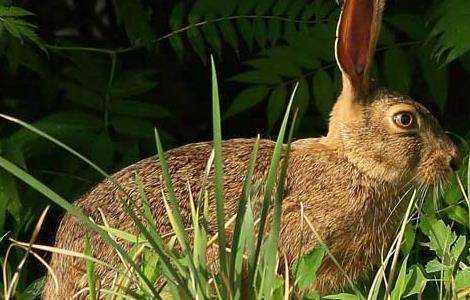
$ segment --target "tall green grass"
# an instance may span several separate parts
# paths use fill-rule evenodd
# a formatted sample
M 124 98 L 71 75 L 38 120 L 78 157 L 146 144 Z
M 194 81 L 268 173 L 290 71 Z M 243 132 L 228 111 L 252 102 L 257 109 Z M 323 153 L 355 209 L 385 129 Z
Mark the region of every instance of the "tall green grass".
M 107 266 L 115 271 L 116 277 L 112 287 L 100 287 L 96 280 L 95 265 L 104 263 L 92 257 L 92 244 L 84 237 L 85 253 L 77 253 L 34 244 L 35 233 L 29 243 L 11 241 L 10 247 L 19 247 L 25 250 L 25 260 L 30 254 L 40 259 L 34 250 L 41 249 L 81 257 L 86 260 L 87 288 L 81 292 L 93 299 L 319 299 L 320 295 L 308 288 L 316 279 L 315 274 L 321 264 L 323 257 L 330 254 L 327 245 L 321 243 L 321 247 L 299 257 L 294 265 L 290 266 L 283 260 L 278 248 L 282 216 L 282 203 L 289 152 L 295 121 L 295 116 L 289 122 L 295 89 L 292 94 L 278 134 L 267 177 L 263 187 L 253 179 L 260 138 L 255 141 L 245 177 L 237 214 L 227 221 L 224 210 L 222 134 L 216 70 L 212 59 L 212 86 L 213 151 L 206 168 L 206 182 L 210 170 L 214 168 L 217 232 L 215 236 L 208 235 L 208 190 L 203 186 L 199 195 L 190 194 L 188 199 L 178 199 L 174 192 L 159 133 L 155 130 L 155 140 L 166 191 L 161 193 L 173 234 L 163 236 L 157 229 L 141 179 L 136 175 L 135 182 L 143 204 L 141 211 L 136 211 L 125 192 L 121 203 L 140 231 L 137 235 L 109 227 L 104 214 L 102 226 L 93 222 L 74 206 L 19 167 L 0 156 L 0 166 L 63 208 L 97 233 L 117 251 L 122 262 L 120 266 Z M 470 216 L 467 205 L 470 192 L 470 164 L 455 175 L 457 179 L 444 190 L 434 190 L 435 198 L 439 199 L 437 210 L 432 196 L 422 191 L 415 191 L 407 195 L 408 207 L 396 239 L 389 251 L 383 255 L 382 263 L 368 282 L 354 283 L 342 293 L 322 297 L 326 299 L 460 299 L 470 299 Z M 29 289 L 17 290 L 15 285 L 21 273 L 22 265 L 10 268 L 7 253 L 2 259 L 3 298 L 34 299 L 40 290 L 41 280 Z M 0 116 L 32 131 L 74 154 L 123 190 L 110 176 L 86 158 L 54 138 L 19 120 L 4 115 Z M 180 201 L 189 201 L 191 210 L 191 235 L 185 225 L 179 206 Z M 265 192 L 259 219 L 254 214 L 254 196 L 261 187 Z M 206 254 L 213 246 L 218 248 L 218 262 L 208 261 Z M 302 215 L 306 225 L 304 230 L 316 231 L 307 215 Z M 131 249 L 123 249 L 117 240 L 125 240 L 132 244 Z M 232 239 L 228 241 L 226 229 L 233 225 Z M 465 177 L 466 188 L 460 179 Z M 418 206 L 420 211 L 412 209 Z

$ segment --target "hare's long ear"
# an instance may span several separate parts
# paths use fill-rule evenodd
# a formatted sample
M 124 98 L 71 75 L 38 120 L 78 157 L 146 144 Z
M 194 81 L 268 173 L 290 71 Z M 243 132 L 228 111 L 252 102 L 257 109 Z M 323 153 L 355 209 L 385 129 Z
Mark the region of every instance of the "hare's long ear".
M 373 58 L 380 29 L 382 14 L 385 0 L 345 0 L 337 29 L 336 49 L 336 56 L 337 62 L 343 74 L 343 93 L 346 88 L 352 95 L 352 101 L 361 99 L 368 93 L 369 85 L 369 71 Z

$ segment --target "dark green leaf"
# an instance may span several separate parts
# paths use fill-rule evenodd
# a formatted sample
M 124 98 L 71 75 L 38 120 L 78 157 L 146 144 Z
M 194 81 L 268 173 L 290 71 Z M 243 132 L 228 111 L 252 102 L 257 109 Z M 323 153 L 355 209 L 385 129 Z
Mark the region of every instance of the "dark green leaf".
M 271 94 L 268 101 L 267 111 L 268 127 L 269 132 L 273 127 L 275 123 L 279 118 L 284 110 L 286 106 L 287 98 L 287 90 L 285 85 L 281 85 L 275 89 Z
M 441 112 L 444 112 L 445 106 L 447 102 L 448 88 L 448 70 L 446 66 L 440 67 L 435 61 L 431 59 L 431 54 L 429 50 L 424 47 L 420 49 L 419 60 L 423 77 L 425 80 L 433 98 L 435 102 L 439 108 Z
M 149 20 L 149 14 L 143 6 L 141 0 L 115 0 L 114 3 L 119 22 L 124 24 L 126 31 L 128 37 L 131 45 L 137 46 L 144 45 L 148 47 L 153 43 L 155 36 L 150 25 Z
M 65 94 L 67 98 L 71 101 L 75 103 L 94 110 L 102 111 L 104 107 L 104 99 L 102 95 L 99 95 L 95 92 L 77 84 L 70 82 L 65 82 L 61 84 L 65 89 Z
M 315 100 L 315 104 L 325 120 L 329 119 L 328 118 L 334 102 L 335 90 L 333 82 L 330 76 L 327 72 L 323 70 L 319 70 L 314 76 L 312 85 L 313 93 Z
M 243 63 L 258 69 L 274 74 L 280 75 L 280 76 L 292 78 L 293 77 L 300 77 L 302 74 L 300 67 L 300 64 L 288 57 L 287 53 L 282 54 L 281 52 L 270 52 L 266 54 L 270 56 L 266 58 L 261 58 L 247 61 Z
M 277 84 L 281 82 L 281 78 L 272 72 L 260 70 L 255 70 L 257 71 L 249 71 L 235 76 L 231 78 L 230 79 L 230 80 L 238 82 L 256 84 Z
M 395 14 L 397 15 L 386 16 L 384 21 L 392 25 L 408 35 L 411 38 L 418 41 L 424 40 L 426 35 L 425 21 L 423 19 L 421 15 L 417 14 Z
M 385 79 L 389 87 L 390 87 L 405 94 L 409 94 L 411 84 L 411 80 L 412 72 L 411 62 L 408 55 L 400 48 L 393 48 L 386 51 L 384 55 L 384 62 L 383 71 Z
M 262 19 L 255 19 L 253 23 L 253 29 L 255 41 L 256 41 L 258 45 L 262 50 L 265 49 L 267 41 L 268 34 L 267 30 L 266 21 Z
M 298 124 L 301 122 L 303 115 L 306 111 L 308 107 L 310 101 L 310 97 L 309 86 L 306 80 L 302 78 L 299 82 L 299 84 L 296 95 L 295 96 L 293 104 L 293 111 L 294 113 L 297 109 L 298 111 L 297 120 Z
M 273 5 L 275 1 L 273 0 L 264 0 L 262 1 L 258 1 L 254 2 L 257 3 L 255 10 L 256 15 L 261 16 L 261 15 L 265 15 L 268 11 Z
M 121 134 L 127 136 L 137 138 L 151 138 L 154 136 L 153 132 L 154 126 L 151 122 L 144 120 L 136 118 L 126 117 L 112 117 L 111 124 L 116 131 Z
M 468 52 L 470 49 L 470 27 L 468 21 L 470 17 L 470 6 L 467 0 L 449 0 L 443 1 L 435 11 L 436 13 L 433 17 L 435 23 L 430 35 L 436 42 L 435 47 L 436 54 L 438 57 L 444 54 L 446 55 L 445 62 L 448 63 Z
M 283 15 L 287 10 L 291 1 L 289 0 L 278 0 L 274 6 L 272 10 L 273 11 L 273 15 L 278 16 Z
M 224 119 L 230 117 L 246 110 L 254 106 L 260 102 L 264 100 L 268 93 L 269 88 L 265 86 L 256 86 L 247 89 L 241 92 L 234 100 L 229 108 L 224 115 Z
M 144 102 L 135 100 L 116 100 L 111 102 L 108 108 L 110 112 L 117 114 L 124 115 L 141 118 L 151 118 L 149 119 L 165 118 L 171 116 L 170 112 L 166 109 L 158 105 L 151 103 Z
M 190 43 L 195 51 L 203 62 L 205 64 L 207 61 L 207 56 L 205 43 L 203 42 L 203 38 L 198 28 L 192 28 L 187 31 L 187 36 Z
M 241 36 L 246 43 L 250 52 L 253 50 L 254 34 L 253 26 L 252 23 L 247 19 L 244 18 L 236 20 L 239 30 Z
M 153 89 L 156 85 L 155 79 L 152 78 L 155 73 L 155 70 L 129 70 L 129 71 L 121 73 L 117 76 L 113 82 L 110 92 L 113 97 L 126 97 L 140 95 Z
M 29 16 L 34 15 L 33 13 L 23 9 L 19 7 L 11 6 L 7 7 L 3 6 L 0 6 L 0 17 L 16 17 Z
M 46 281 L 46 276 L 41 276 L 35 280 L 31 283 L 29 285 L 22 293 L 22 297 L 23 296 L 25 300 L 31 300 L 38 299 L 40 296 L 44 288 Z
M 182 28 L 183 24 L 184 17 L 185 11 L 185 1 L 181 1 L 175 5 L 171 14 L 169 21 L 170 27 L 173 32 L 178 30 Z M 184 46 L 182 38 L 179 34 L 173 34 L 170 38 L 170 43 L 173 49 L 176 53 L 180 61 L 182 61 L 184 53 Z
M 224 20 L 219 23 L 220 28 L 223 36 L 230 46 L 234 49 L 237 54 L 238 52 L 238 37 L 235 29 L 232 22 L 228 20 Z
M 90 151 L 89 158 L 97 164 L 104 170 L 108 172 L 111 171 L 114 161 L 114 147 L 113 143 L 110 138 L 107 134 L 101 134 L 94 137 L 92 145 L 90 147 Z
M 208 25 L 202 27 L 202 31 L 206 39 L 209 44 L 215 51 L 220 60 L 221 56 L 222 42 L 217 26 L 213 24 L 206 24 Z

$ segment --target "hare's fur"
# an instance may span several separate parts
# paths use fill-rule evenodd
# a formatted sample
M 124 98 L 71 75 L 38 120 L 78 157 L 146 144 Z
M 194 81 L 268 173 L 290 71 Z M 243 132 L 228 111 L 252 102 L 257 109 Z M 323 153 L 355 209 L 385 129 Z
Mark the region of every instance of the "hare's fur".
M 369 70 L 379 30 L 384 0 L 347 0 L 339 23 L 336 56 L 343 75 L 343 89 L 332 111 L 327 137 L 294 141 L 290 154 L 283 206 L 280 245 L 281 251 L 291 263 L 298 255 L 300 246 L 307 253 L 319 244 L 316 235 L 307 227 L 301 227 L 301 208 L 341 266 L 342 272 L 328 257 L 321 265 L 314 288 L 326 292 L 343 288 L 347 284 L 346 276 L 355 281 L 366 275 L 373 264 L 379 262 L 382 252 L 388 249 L 401 219 L 405 203 L 401 199 L 408 189 L 440 184 L 447 180 L 458 163 L 458 150 L 428 110 L 408 98 L 384 89 L 376 89 L 370 85 Z M 211 143 L 198 143 L 167 151 L 166 157 L 185 224 L 190 227 L 189 186 L 194 196 L 201 190 L 201 183 L 212 148 Z M 113 177 L 131 196 L 135 209 L 141 206 L 135 179 L 136 173 L 141 178 L 158 228 L 162 234 L 171 232 L 171 226 L 165 212 L 162 196 L 163 185 L 159 162 L 152 156 L 116 173 Z M 226 221 L 236 213 L 248 162 L 254 146 L 254 139 L 227 140 L 223 143 L 225 205 Z M 122 192 L 106 180 L 77 201 L 76 205 L 98 223 L 103 223 L 99 208 L 111 227 L 137 233 L 135 226 L 120 204 Z M 86 286 L 85 263 L 82 259 L 53 253 L 51 266 L 61 283 L 57 290 L 50 274 L 42 299 L 68 299 Z M 95 257 L 113 266 L 119 265 L 119 259 L 115 251 L 95 233 L 82 225 L 68 213 L 61 222 L 56 241 L 56 247 L 83 252 L 85 234 L 89 236 Z M 274 146 L 273 141 L 261 140 L 253 180 L 263 183 L 266 177 Z M 207 179 L 209 202 L 209 234 L 214 235 L 216 230 L 213 171 Z M 109 288 L 115 272 L 97 264 L 96 271 L 102 287 Z M 404 112 L 413 121 L 407 126 L 396 122 Z M 259 203 L 264 191 L 261 187 L 256 200 L 255 215 L 259 215 Z M 209 259 L 214 259 L 218 252 L 211 248 L 208 252 Z
M 305 213 L 350 278 L 354 281 L 367 274 L 373 264 L 378 262 L 382 251 L 386 251 L 394 235 L 402 214 L 403 203 L 399 200 L 411 186 L 432 184 L 445 180 L 450 174 L 449 162 L 456 154 L 455 147 L 442 131 L 432 116 L 419 104 L 380 90 L 376 94 L 377 99 L 366 109 L 359 110 L 353 121 L 340 130 L 342 142 L 332 142 L 327 137 L 316 139 L 305 139 L 294 142 L 291 149 L 282 216 L 281 248 L 291 262 L 298 256 L 301 234 L 304 252 L 312 249 L 319 244 L 312 231 L 306 227 L 301 230 L 300 204 L 304 206 Z M 201 189 L 201 183 L 212 148 L 211 143 L 197 143 L 167 151 L 166 158 L 186 225 L 190 226 L 190 214 L 188 198 L 188 185 L 194 195 Z M 160 166 L 156 158 L 152 157 L 141 161 L 116 173 L 113 177 L 132 197 L 138 208 L 140 200 L 136 185 L 135 173 L 142 179 L 159 230 L 163 234 L 171 231 L 162 200 L 161 192 L 163 187 Z M 254 139 L 236 139 L 223 142 L 226 220 L 235 214 L 249 158 L 253 150 Z M 123 196 L 112 183 L 104 182 L 78 200 L 75 204 L 97 222 L 102 223 L 100 209 L 111 227 L 136 232 L 135 226 L 122 207 L 118 198 Z M 89 230 L 70 215 L 66 215 L 62 221 L 57 236 L 56 247 L 83 252 L 85 233 L 90 237 L 94 256 L 112 265 L 119 265 L 117 253 L 93 232 Z M 47 299 L 66 299 L 86 286 L 85 264 L 83 259 L 54 254 L 51 264 L 56 276 L 60 279 L 60 287 L 57 291 L 52 280 L 48 281 L 43 297 Z M 397 105 L 412 106 L 423 123 L 423 133 L 411 136 L 396 134 L 385 124 L 384 111 Z M 345 276 L 328 258 L 323 264 L 319 273 L 316 288 L 324 292 L 344 287 L 347 282 Z M 254 176 L 255 181 L 262 181 L 266 176 L 275 142 L 261 139 Z M 213 187 L 213 176 L 212 171 L 207 181 L 210 200 L 210 234 L 215 234 L 215 209 Z M 113 271 L 97 265 L 96 271 L 103 287 L 109 286 L 114 275 Z

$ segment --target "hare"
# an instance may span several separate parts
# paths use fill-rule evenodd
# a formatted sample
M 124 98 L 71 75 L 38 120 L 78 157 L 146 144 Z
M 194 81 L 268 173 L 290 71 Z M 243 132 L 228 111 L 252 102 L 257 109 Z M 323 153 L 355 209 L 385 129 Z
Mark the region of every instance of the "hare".
M 292 143 L 288 167 L 283 205 L 280 246 L 287 259 L 292 262 L 297 256 L 300 245 L 300 206 L 304 206 L 304 212 L 345 272 L 354 281 L 363 278 L 380 259 L 381 251 L 390 245 L 403 215 L 402 197 L 409 188 L 441 184 L 448 180 L 459 165 L 459 150 L 444 132 L 437 121 L 426 108 L 406 96 L 371 84 L 369 72 L 381 23 L 384 0 L 348 0 L 344 3 L 337 30 L 336 59 L 342 74 L 342 91 L 332 111 L 327 135 L 323 137 L 302 139 Z M 185 222 L 190 223 L 190 213 L 188 205 L 188 181 L 194 194 L 201 190 L 201 180 L 212 149 L 211 142 L 187 145 L 167 151 L 165 155 Z M 161 193 L 163 186 L 159 161 L 151 156 L 118 172 L 112 177 L 139 203 L 139 195 L 135 182 L 135 173 L 141 178 L 159 229 L 163 234 L 172 230 L 166 215 Z M 227 220 L 235 214 L 248 163 L 255 141 L 251 139 L 234 139 L 223 142 L 225 211 Z M 138 231 L 120 204 L 118 189 L 108 179 L 77 200 L 75 205 L 97 222 L 101 221 L 100 208 L 112 227 L 133 232 Z M 50 265 L 61 282 L 58 290 L 49 275 L 42 299 L 68 299 L 86 285 L 85 264 L 82 259 L 54 254 Z M 89 235 L 95 257 L 112 265 L 120 263 L 118 257 L 111 247 L 68 213 L 63 219 L 58 230 L 55 246 L 83 253 L 84 235 Z M 341 289 L 347 284 L 346 275 L 327 257 L 320 267 L 314 288 L 323 293 Z M 266 177 L 274 146 L 274 141 L 261 139 L 253 178 L 261 181 Z M 216 232 L 213 174 L 209 178 L 209 234 Z M 307 251 L 319 246 L 317 238 L 309 231 L 304 231 L 301 246 Z M 109 286 L 114 274 L 103 267 L 96 266 L 97 275 L 103 287 Z

